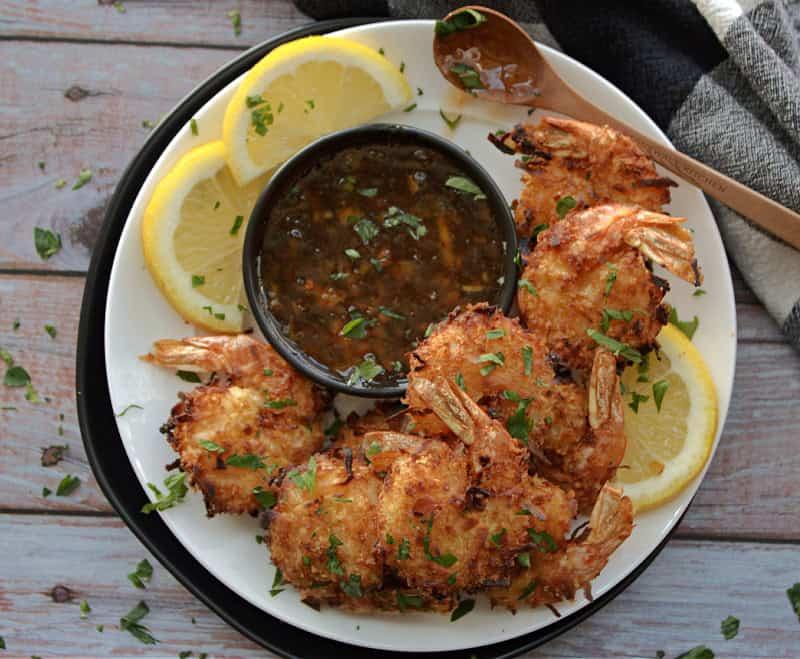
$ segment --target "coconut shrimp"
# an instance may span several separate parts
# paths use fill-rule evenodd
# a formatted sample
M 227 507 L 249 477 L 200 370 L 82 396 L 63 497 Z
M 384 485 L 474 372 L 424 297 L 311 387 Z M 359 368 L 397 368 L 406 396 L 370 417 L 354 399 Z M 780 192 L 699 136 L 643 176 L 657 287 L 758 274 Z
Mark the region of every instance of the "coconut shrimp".
M 243 513 L 258 514 L 274 495 L 274 480 L 284 468 L 306 461 L 310 455 L 321 448 L 324 437 L 318 417 L 324 406 L 324 397 L 320 391 L 296 372 L 269 346 L 245 335 L 188 338 L 183 340 L 162 340 L 154 343 L 152 352 L 142 359 L 158 365 L 184 371 L 211 374 L 209 382 L 187 393 L 182 393 L 162 431 L 179 456 L 179 468 L 187 473 L 190 485 L 202 491 L 209 517 L 219 513 Z
M 540 541 L 560 545 L 577 508 L 570 494 L 538 477 L 528 475 L 525 451 L 507 432 L 501 424 L 493 420 L 458 387 L 441 377 L 433 381 L 419 378 L 411 386 L 459 439 L 453 445 L 440 440 L 416 440 L 424 443 L 415 450 L 400 452 L 388 470 L 379 499 L 378 521 L 387 567 L 408 586 L 436 597 L 449 597 L 461 590 L 471 591 L 508 585 L 510 571 L 517 555 Z M 367 437 L 381 442 L 382 433 L 371 433 Z M 398 436 L 390 437 L 398 447 Z
M 580 209 L 608 202 L 631 204 L 653 211 L 660 211 L 670 200 L 669 187 L 677 185 L 669 179 L 659 176 L 652 161 L 632 139 L 610 128 L 568 119 L 544 116 L 538 124 L 521 124 L 502 137 L 491 136 L 492 141 L 505 152 L 523 154 L 518 163 L 524 171 L 522 178 L 524 187 L 515 209 L 515 219 L 519 233 L 524 236 L 531 236 L 537 227 L 555 224 L 569 208 Z
M 633 526 L 633 509 L 631 501 L 618 490 L 606 484 L 601 491 L 592 510 L 587 529 L 579 537 L 570 540 L 558 549 L 550 548 L 533 556 L 515 569 L 512 585 L 507 589 L 490 591 L 490 597 L 493 605 L 502 605 L 514 611 L 524 602 L 532 606 L 555 603 L 568 599 L 573 599 L 579 590 L 585 590 L 590 597 L 590 582 L 598 576 L 607 563 L 611 555 L 631 534 Z
M 626 448 L 616 363 L 612 353 L 596 349 L 587 386 L 573 380 L 570 371 L 562 367 L 547 350 L 539 334 L 522 328 L 519 322 L 481 304 L 454 315 L 438 326 L 410 356 L 409 388 L 406 396 L 415 431 L 421 427 L 443 433 L 438 426 L 451 430 L 429 406 L 416 385 L 417 380 L 441 378 L 457 384 L 506 427 L 507 431 L 529 449 L 531 470 L 564 488 L 575 492 L 582 511 L 590 510 L 603 484 L 613 476 Z M 502 355 L 496 362 L 480 360 L 485 354 Z
M 689 283 L 700 285 L 702 276 L 696 260 L 691 233 L 681 225 L 686 218 L 673 217 L 626 205 L 608 204 L 572 213 L 540 235 L 538 244 L 527 260 L 518 292 L 520 315 L 527 327 L 543 336 L 549 349 L 572 368 L 590 368 L 597 342 L 590 334 L 599 333 L 636 351 L 649 351 L 655 344 L 655 338 L 668 317 L 668 308 L 661 302 L 670 285 L 652 273 L 648 262 L 655 262 Z

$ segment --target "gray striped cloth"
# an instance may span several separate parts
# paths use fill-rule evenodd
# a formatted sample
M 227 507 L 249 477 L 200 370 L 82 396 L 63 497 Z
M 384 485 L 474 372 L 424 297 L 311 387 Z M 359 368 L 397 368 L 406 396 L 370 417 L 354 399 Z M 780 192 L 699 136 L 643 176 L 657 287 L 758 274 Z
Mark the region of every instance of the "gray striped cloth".
M 645 2 L 562 0 L 502 0 L 485 3 L 519 20 L 537 40 L 560 49 L 597 71 L 627 93 L 660 125 L 678 149 L 800 213 L 800 2 L 741 0 L 649 0 Z M 758 229 L 726 206 L 709 199 L 729 254 L 752 289 L 795 346 L 800 351 L 800 252 Z M 316 18 L 351 15 L 387 15 L 410 18 L 437 18 L 466 3 L 440 0 L 295 0 L 298 8 Z

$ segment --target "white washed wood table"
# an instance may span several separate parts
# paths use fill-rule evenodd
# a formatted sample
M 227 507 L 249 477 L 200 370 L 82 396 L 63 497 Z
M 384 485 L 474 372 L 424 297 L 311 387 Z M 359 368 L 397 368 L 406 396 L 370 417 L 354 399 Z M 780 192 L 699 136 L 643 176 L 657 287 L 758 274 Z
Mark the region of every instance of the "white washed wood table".
M 309 21 L 287 1 L 127 0 L 124 14 L 104 0 L 0 0 L 0 345 L 26 368 L 47 403 L 33 404 L 18 389 L 0 388 L 0 412 L 0 634 L 8 647 L 0 656 L 107 655 L 170 656 L 189 650 L 214 656 L 268 656 L 265 652 L 225 624 L 190 595 L 146 551 L 113 512 L 92 477 L 79 436 L 74 395 L 76 331 L 85 274 L 107 202 L 121 173 L 148 135 L 142 121 L 155 121 L 197 84 L 247 46 Z M 800 627 L 784 591 L 800 578 L 800 356 L 791 349 L 738 275 L 734 272 L 739 328 L 738 364 L 731 409 L 719 450 L 698 496 L 671 542 L 645 573 L 615 601 L 568 633 L 528 655 L 538 657 L 654 656 L 661 649 L 670 657 L 703 643 L 722 657 L 800 657 Z M 160 645 L 146 647 L 118 626 L 119 618 L 142 598 L 152 609 L 146 621 Z M 38 257 L 31 237 L 34 225 L 60 232 L 64 249 L 46 262 Z M 156 566 L 148 591 L 136 590 L 125 577 L 146 556 Z M 83 483 L 71 496 L 42 498 L 42 486 L 54 489 L 65 474 L 77 474 Z M 67 458 L 53 468 L 40 465 L 41 446 L 69 443 Z M 731 613 L 742 620 L 738 638 L 725 642 L 719 632 L 720 621 Z M 70 188 L 82 168 L 93 169 L 93 181 L 76 192 Z M 235 36 L 226 12 L 241 11 L 243 34 Z M 58 603 L 51 596 L 56 585 L 68 588 L 71 599 Z M 79 601 L 86 599 L 92 608 L 87 620 L 80 619 Z M 54 340 L 42 328 L 49 323 L 58 329 Z M 60 177 L 69 182 L 62 190 L 53 187 Z

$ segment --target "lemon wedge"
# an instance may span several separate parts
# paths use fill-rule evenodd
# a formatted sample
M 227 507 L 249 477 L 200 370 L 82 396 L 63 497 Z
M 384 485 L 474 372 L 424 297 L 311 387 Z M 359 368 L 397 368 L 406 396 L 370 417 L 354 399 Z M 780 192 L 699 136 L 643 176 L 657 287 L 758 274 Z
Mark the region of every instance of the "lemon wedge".
M 671 325 L 666 325 L 658 335 L 659 353 L 651 353 L 644 365 L 628 367 L 623 374 L 624 424 L 627 440 L 627 449 L 613 484 L 624 489 L 638 512 L 654 507 L 678 494 L 703 468 L 710 455 L 717 427 L 718 408 L 716 392 L 710 373 L 699 351 L 684 334 Z
M 246 225 L 255 202 L 269 176 L 264 176 L 243 187 L 238 186 L 227 164 L 224 143 L 217 141 L 197 148 L 184 155 L 157 186 L 145 211 L 142 227 L 143 252 L 148 269 L 164 295 L 184 319 L 214 332 L 237 332 L 243 330 L 246 307 L 242 276 L 241 255 Z
M 241 82 L 226 109 L 223 126 L 223 137 L 231 170 L 240 184 L 245 184 L 287 159 L 306 144 L 327 133 L 364 123 L 380 115 L 401 107 L 411 98 L 411 90 L 403 74 L 383 56 L 365 45 L 343 38 L 312 36 L 287 43 L 273 50 L 251 69 Z

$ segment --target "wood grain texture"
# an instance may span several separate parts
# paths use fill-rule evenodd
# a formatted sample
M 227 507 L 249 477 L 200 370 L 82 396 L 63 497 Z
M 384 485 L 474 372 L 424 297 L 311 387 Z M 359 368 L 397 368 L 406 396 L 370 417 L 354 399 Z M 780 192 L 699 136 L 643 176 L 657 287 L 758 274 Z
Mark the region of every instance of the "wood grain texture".
M 111 4 L 94 0 L 40 0 L 35 3 L 25 0 L 7 0 L 2 3 L 3 7 L 0 35 L 20 39 L 68 39 L 119 42 L 161 43 L 210 46 L 241 49 L 260 42 L 311 20 L 297 10 L 289 0 L 218 0 L 202 2 L 187 0 L 172 0 L 168 2 L 148 0 L 124 0 L 125 13 L 119 13 Z M 228 12 L 232 10 L 239 10 L 242 22 L 240 35 L 235 35 Z
M 83 279 L 77 277 L 0 275 L 0 304 L 5 312 L 0 324 L 0 342 L 29 373 L 42 396 L 52 397 L 52 403 L 35 405 L 24 400 L 23 391 L 0 388 L 0 405 L 14 405 L 19 409 L 0 413 L 0 488 L 2 509 L 26 510 L 111 511 L 110 507 L 92 479 L 80 439 L 74 405 L 74 349 Z M 720 446 L 707 477 L 680 530 L 680 534 L 701 536 L 786 539 L 796 537 L 800 522 L 800 482 L 796 477 L 800 464 L 796 448 L 799 421 L 796 402 L 800 397 L 800 355 L 784 343 L 740 342 L 734 392 L 730 412 Z M 65 414 L 63 439 L 71 445 L 68 459 L 56 467 L 45 468 L 39 464 L 40 447 L 64 442 L 57 432 L 60 412 Z M 71 497 L 41 499 L 41 487 L 52 487 L 66 473 L 78 474 L 85 483 Z M 55 322 L 59 333 L 54 341 L 42 329 L 46 322 Z M 754 315 L 761 315 L 771 322 L 764 311 L 752 305 L 744 305 Z M 739 314 L 742 330 L 753 325 L 746 315 Z M 16 317 L 22 322 L 16 333 L 11 324 Z
M 26 556 L 25 561 L 0 561 L 0 635 L 5 637 L 9 656 L 49 655 L 92 656 L 126 655 L 175 656 L 181 651 L 207 652 L 214 656 L 270 656 L 219 620 L 192 597 L 144 549 L 120 521 L 110 519 L 21 515 L 0 517 L 0 552 L 5 556 Z M 800 644 L 800 627 L 784 593 L 796 578 L 797 546 L 743 543 L 729 544 L 677 540 L 670 543 L 645 574 L 613 602 L 572 631 L 526 656 L 533 657 L 654 657 L 658 649 L 672 657 L 698 644 L 707 644 L 721 656 L 789 657 Z M 143 598 L 152 610 L 143 621 L 161 643 L 155 647 L 144 646 L 118 627 L 118 619 Z M 145 591 L 135 589 L 125 577 L 146 556 L 155 567 L 153 579 Z M 739 637 L 726 643 L 719 633 L 719 622 L 729 614 L 741 618 Z M 56 584 L 68 587 L 74 596 L 70 602 L 55 603 L 50 594 Z M 79 602 L 86 598 L 92 609 L 87 620 L 80 620 Z M 95 631 L 98 624 L 105 625 L 103 634 Z
M 4 211 L 0 220 L 0 269 L 86 270 L 105 207 L 122 172 L 148 136 L 149 130 L 142 127 L 142 120 L 156 120 L 170 110 L 193 87 L 231 59 L 231 52 L 218 50 L 116 45 L 111 50 L 107 45 L 27 43 L 22 49 L 17 42 L 0 41 L 0 86 L 3 96 L 0 118 L 0 199 Z M 34 226 L 52 229 L 62 235 L 63 250 L 45 262 L 35 252 L 32 236 Z M 77 191 L 71 189 L 81 169 L 91 168 L 93 180 Z M 72 101 L 64 95 L 77 86 L 88 94 Z M 53 186 L 62 177 L 68 185 L 60 190 Z M 36 166 L 40 160 L 46 164 L 44 173 Z

